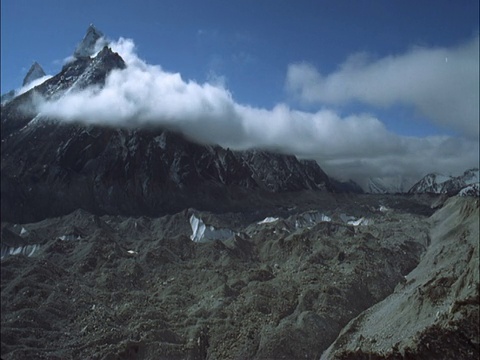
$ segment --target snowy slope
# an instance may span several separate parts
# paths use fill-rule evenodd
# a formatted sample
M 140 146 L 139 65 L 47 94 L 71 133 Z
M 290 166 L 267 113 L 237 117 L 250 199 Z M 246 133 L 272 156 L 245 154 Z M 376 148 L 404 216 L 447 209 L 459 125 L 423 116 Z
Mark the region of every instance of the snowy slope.
M 468 186 L 479 183 L 479 168 L 474 168 L 466 171 L 461 175 L 456 177 L 439 174 L 428 174 L 413 186 L 408 192 L 411 193 L 424 193 L 447 194 L 456 194 Z

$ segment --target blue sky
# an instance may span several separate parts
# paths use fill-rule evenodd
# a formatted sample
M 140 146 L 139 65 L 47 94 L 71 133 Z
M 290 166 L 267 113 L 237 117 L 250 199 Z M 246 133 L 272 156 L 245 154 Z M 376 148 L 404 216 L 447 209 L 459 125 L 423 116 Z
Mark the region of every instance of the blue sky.
M 295 1 L 269 0 L 265 1 L 183 0 L 160 1 L 156 0 L 117 1 L 1 0 L 1 28 L 2 92 L 19 85 L 32 62 L 36 60 L 50 73 L 55 73 L 61 66 L 58 62 L 72 53 L 90 23 L 94 24 L 111 38 L 126 37 L 134 39 L 141 57 L 150 63 L 162 65 L 165 69 L 182 73 L 183 77 L 204 81 L 211 72 L 226 77 L 228 87 L 239 101 L 268 107 L 286 99 L 283 87 L 287 67 L 291 62 L 308 61 L 324 72 L 334 71 L 351 53 L 366 51 L 379 57 L 401 53 L 413 46 L 450 46 L 470 38 L 478 29 L 478 1 L 315 1 L 305 0 Z
M 453 1 L 355 1 L 267 0 L 263 1 L 177 0 L 172 1 L 144 0 L 129 1 L 1 0 L 1 93 L 20 86 L 26 72 L 34 60 L 39 62 L 48 74 L 56 74 L 61 68 L 63 60 L 70 55 L 81 40 L 89 24 L 93 23 L 111 39 L 126 37 L 134 40 L 138 56 L 149 64 L 158 64 L 166 71 L 179 73 L 185 81 L 223 83 L 238 104 L 272 110 L 277 104 L 285 104 L 293 109 L 312 112 L 328 109 L 343 117 L 367 112 L 380 120 L 389 131 L 397 135 L 422 137 L 442 135 L 460 137 L 476 126 L 460 126 L 435 116 L 434 111 L 425 104 L 433 101 L 420 92 L 418 101 L 399 91 L 392 99 L 379 96 L 371 100 L 355 92 L 351 97 L 332 94 L 333 88 L 354 86 L 344 78 L 352 73 L 341 70 L 361 53 L 362 60 L 354 65 L 356 78 L 365 79 L 364 74 L 375 74 L 365 82 L 376 80 L 384 73 L 376 70 L 393 58 L 393 67 L 412 63 L 422 56 L 421 51 L 440 49 L 439 54 L 457 54 L 456 49 L 478 38 L 479 22 L 479 4 L 477 0 Z M 316 79 L 318 83 L 312 85 L 310 79 Z

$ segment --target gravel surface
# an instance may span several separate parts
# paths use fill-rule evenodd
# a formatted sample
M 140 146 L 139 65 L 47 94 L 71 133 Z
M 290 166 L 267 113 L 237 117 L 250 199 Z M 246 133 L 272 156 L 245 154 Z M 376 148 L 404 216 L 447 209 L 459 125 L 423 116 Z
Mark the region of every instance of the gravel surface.
M 160 218 L 104 216 L 99 217 L 78 209 L 70 215 L 30 224 L 2 224 L 2 247 L 38 244 L 39 248 L 30 257 L 22 254 L 6 256 L 1 263 L 1 359 L 319 359 L 347 324 L 335 346 L 340 358 L 353 358 L 362 352 L 386 353 L 399 346 L 390 335 L 399 324 L 404 324 L 404 335 L 420 332 L 419 337 L 435 338 L 436 327 L 430 326 L 432 314 L 443 306 L 423 308 L 417 302 L 443 301 L 446 296 L 454 307 L 447 319 L 463 324 L 463 303 L 478 304 L 478 269 L 462 281 L 455 272 L 449 278 L 439 273 L 426 285 L 432 269 L 443 264 L 441 256 L 446 257 L 453 268 L 465 269 L 468 253 L 454 257 L 452 252 L 438 254 L 437 238 L 448 244 L 451 228 L 463 228 L 463 219 L 451 224 L 442 220 L 446 215 L 444 208 L 429 218 L 434 211 L 431 206 L 438 198 L 394 196 L 340 196 L 322 201 L 314 197 L 305 202 L 305 193 L 294 200 L 293 196 L 260 213 L 205 213 L 190 209 Z M 237 234 L 227 239 L 196 243 L 192 241 L 189 218 L 193 214 L 216 227 L 231 229 Z M 354 337 L 372 312 L 380 319 L 392 319 L 391 328 L 383 324 L 360 336 L 377 341 L 378 347 L 365 347 L 367 342 Z M 332 222 L 317 222 L 302 227 L 296 226 L 310 209 L 330 216 Z M 345 216 L 369 219 L 366 225 L 353 226 L 345 222 Z M 375 309 L 399 293 L 405 296 L 393 302 L 382 313 Z M 419 313 L 425 315 L 425 326 L 412 326 Z M 267 216 L 280 218 L 274 222 L 257 224 Z M 408 340 L 408 346 L 424 346 L 427 342 Z M 477 300 L 470 297 L 471 292 L 462 289 L 469 286 L 476 290 Z M 478 239 L 478 206 L 469 217 L 477 215 L 476 230 Z M 415 289 L 422 286 L 426 295 L 415 295 Z M 401 302 L 406 299 L 414 299 L 408 308 Z M 469 259 L 478 257 L 478 245 Z M 455 323 L 448 330 L 455 333 Z M 352 349 L 350 342 L 360 345 Z M 447 210 L 454 206 L 447 201 Z

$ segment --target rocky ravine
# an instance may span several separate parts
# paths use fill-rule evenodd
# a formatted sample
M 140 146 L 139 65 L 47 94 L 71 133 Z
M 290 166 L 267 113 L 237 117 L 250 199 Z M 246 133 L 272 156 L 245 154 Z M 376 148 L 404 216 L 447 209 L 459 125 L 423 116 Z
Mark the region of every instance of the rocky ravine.
M 5 256 L 1 263 L 1 354 L 3 359 L 275 359 L 318 359 L 350 320 L 396 291 L 406 291 L 426 248 L 431 252 L 428 216 L 430 198 L 355 195 L 345 196 L 306 191 L 290 198 L 278 195 L 276 207 L 269 213 L 208 213 L 189 210 L 158 218 L 139 217 L 99 216 L 80 210 L 66 216 L 23 225 L 2 223 L 2 248 L 37 244 L 32 256 L 20 255 Z M 230 229 L 236 233 L 227 239 L 193 242 L 189 219 L 194 215 L 216 228 Z M 462 320 L 462 301 L 471 301 L 461 290 L 455 298 L 460 301 L 452 313 Z M 454 204 L 448 203 L 446 208 L 435 214 L 430 221 L 441 221 Z M 438 278 L 430 287 L 444 296 L 443 280 Z M 468 287 L 479 276 L 458 281 L 459 288 Z M 406 275 L 409 283 L 400 286 Z M 272 218 L 261 223 L 267 214 Z M 457 225 L 445 223 L 449 229 Z

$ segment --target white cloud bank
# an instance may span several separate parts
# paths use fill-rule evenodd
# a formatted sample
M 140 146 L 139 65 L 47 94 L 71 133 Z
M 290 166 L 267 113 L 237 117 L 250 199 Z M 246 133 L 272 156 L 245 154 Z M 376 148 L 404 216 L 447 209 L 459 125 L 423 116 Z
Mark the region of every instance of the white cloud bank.
M 478 141 L 447 137 L 415 138 L 400 136 L 388 131 L 380 120 L 370 115 L 360 114 L 342 118 L 328 108 L 315 112 L 305 112 L 292 109 L 284 104 L 279 104 L 272 109 L 257 108 L 237 103 L 223 86 L 184 80 L 179 74 L 166 72 L 159 66 L 147 64 L 136 55 L 133 41 L 122 37 L 119 41 L 111 43 L 112 50 L 120 54 L 127 64 L 126 69 L 111 71 L 103 87 L 92 87 L 69 93 L 54 101 L 44 102 L 40 105 L 40 110 L 44 115 L 68 121 L 119 127 L 139 127 L 162 126 L 179 131 L 200 142 L 217 144 L 234 149 L 243 149 L 258 147 L 315 159 L 331 174 L 360 181 L 366 176 L 391 176 L 399 174 L 418 177 L 430 171 L 441 171 L 458 173 L 478 163 Z M 290 75 L 295 68 L 290 68 Z
M 451 128 L 473 138 L 478 138 L 479 125 L 479 35 L 465 43 L 453 48 L 414 48 L 404 54 L 373 60 L 366 54 L 355 54 L 348 58 L 337 71 L 324 76 L 312 65 L 305 63 L 291 64 L 287 73 L 286 88 L 306 103 L 342 104 L 352 101 L 358 101 L 375 106 L 386 107 L 397 103 L 410 105 L 437 124 Z

